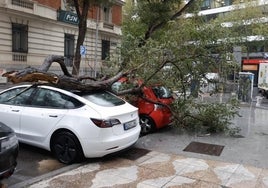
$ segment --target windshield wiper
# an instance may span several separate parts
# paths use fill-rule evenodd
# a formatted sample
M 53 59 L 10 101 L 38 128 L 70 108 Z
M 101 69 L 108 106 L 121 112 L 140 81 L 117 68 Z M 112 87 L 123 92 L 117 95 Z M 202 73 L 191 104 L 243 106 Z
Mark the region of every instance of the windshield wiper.
M 40 84 L 34 84 L 32 85 L 28 87 L 27 87 L 15 95 L 7 99 L 5 102 L 7 102 L 15 98 L 25 92 L 32 88 L 36 87 Z

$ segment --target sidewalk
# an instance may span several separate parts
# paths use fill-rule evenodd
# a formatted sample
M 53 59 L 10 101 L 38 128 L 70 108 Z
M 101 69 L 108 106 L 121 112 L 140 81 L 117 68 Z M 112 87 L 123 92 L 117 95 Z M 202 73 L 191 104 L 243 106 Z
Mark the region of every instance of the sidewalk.
M 133 149 L 123 154 L 108 158 L 94 159 L 89 159 L 85 164 L 73 170 L 68 170 L 58 173 L 53 173 L 48 176 L 38 177 L 35 181 L 31 180 L 11 187 L 52 188 L 86 187 L 99 188 L 103 187 L 116 188 L 164 188 L 168 187 L 211 188 L 217 187 L 226 188 L 268 188 L 268 127 L 267 123 L 268 111 L 268 99 L 263 99 L 260 105 L 256 106 L 255 96 L 251 103 L 241 105 L 240 112 L 241 117 L 234 119 L 233 124 L 241 128 L 238 137 L 232 137 L 224 135 L 213 135 L 202 137 L 195 135 L 182 134 L 176 131 L 167 129 L 162 130 L 150 135 L 141 137 Z M 225 146 L 220 156 L 214 156 L 182 151 L 186 146 L 194 141 Z M 220 96 L 220 98 L 215 98 L 215 100 L 225 101 L 225 96 Z M 145 150 L 150 147 L 151 151 Z
M 29 186 L 31 188 L 43 188 L 56 187 L 67 188 L 72 187 L 111 188 L 180 188 L 184 187 L 197 188 L 268 188 L 268 149 L 267 145 L 268 139 L 268 128 L 267 124 L 268 110 L 265 106 L 256 107 L 255 102 L 248 104 L 241 105 L 240 111 L 241 117 L 237 117 L 234 121 L 234 125 L 239 126 L 241 130 L 238 137 L 232 137 L 224 135 L 213 135 L 202 137 L 197 135 L 181 134 L 168 129 L 146 136 L 141 137 L 133 149 L 126 153 L 109 159 L 90 162 L 74 170 L 60 174 L 54 177 L 42 180 Z M 218 145 L 223 145 L 224 147 L 220 156 L 215 156 L 183 151 L 186 146 L 193 141 Z M 152 151 L 144 149 L 149 147 Z M 133 154 L 136 154 L 136 158 L 133 158 Z
M 59 187 L 63 188 L 76 187 L 82 188 L 85 187 L 98 188 L 102 187 L 117 188 L 136 188 L 157 188 L 178 187 L 205 188 L 228 187 L 255 188 L 268 187 L 268 169 L 258 168 L 251 166 L 247 166 L 240 164 L 193 158 L 186 157 L 179 155 L 168 154 L 154 151 L 149 151 L 148 153 L 144 150 L 146 154 L 136 159 L 129 159 L 125 156 L 121 157 L 120 156 L 104 160 L 89 163 L 74 170 L 69 171 L 51 178 L 43 180 L 28 187 L 31 188 L 42 188 Z

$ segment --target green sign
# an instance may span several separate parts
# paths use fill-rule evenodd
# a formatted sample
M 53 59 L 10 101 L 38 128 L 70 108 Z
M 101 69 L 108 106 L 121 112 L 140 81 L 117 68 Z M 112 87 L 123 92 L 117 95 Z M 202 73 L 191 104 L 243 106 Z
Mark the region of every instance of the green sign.
M 77 25 L 79 22 L 79 20 L 77 14 L 76 14 L 72 12 L 61 10 L 59 10 L 58 13 L 58 20 L 63 22 Z

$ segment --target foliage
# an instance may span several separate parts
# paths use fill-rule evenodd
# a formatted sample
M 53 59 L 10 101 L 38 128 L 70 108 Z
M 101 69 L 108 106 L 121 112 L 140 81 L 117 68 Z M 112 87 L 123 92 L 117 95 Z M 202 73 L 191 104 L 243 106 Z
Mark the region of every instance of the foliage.
M 224 16 L 217 19 L 217 22 L 221 23 L 224 32 L 228 34 L 227 36 L 231 39 L 230 42 L 234 44 L 238 44 L 242 46 L 243 52 L 248 52 L 249 47 L 248 46 L 255 43 L 260 45 L 264 44 L 267 39 L 267 34 L 268 30 L 265 21 L 266 14 L 263 6 L 258 6 L 258 3 L 255 1 L 245 1 L 245 4 L 241 5 L 238 0 L 235 6 L 234 10 Z
M 223 132 L 232 134 L 235 130 L 229 126 L 232 124 L 232 119 L 237 115 L 239 115 L 237 110 L 239 105 L 236 99 L 232 98 L 225 103 L 213 102 L 200 102 L 194 101 L 190 99 L 186 100 L 178 100 L 173 104 L 176 108 L 180 110 L 179 114 L 179 118 L 177 119 L 175 124 L 182 126 L 189 131 L 193 131 L 201 133 L 219 133 Z
M 267 28 L 261 23 L 262 11 L 257 7 L 251 4 L 241 9 L 239 3 L 233 12 L 229 13 L 212 20 L 208 20 L 196 14 L 198 11 L 199 0 L 189 8 L 190 12 L 184 12 L 181 16 L 176 19 L 172 19 L 174 14 L 183 6 L 183 2 L 177 1 L 169 1 L 170 4 L 164 4 L 168 1 L 138 1 L 137 6 L 128 6 L 128 11 L 124 18 L 122 45 L 119 51 L 120 57 L 115 57 L 109 62 L 111 66 L 115 65 L 120 69 L 129 69 L 140 66 L 133 76 L 144 79 L 146 85 L 152 82 L 160 82 L 167 86 L 178 93 L 181 93 L 183 97 L 178 99 L 172 108 L 177 120 L 181 126 L 190 129 L 198 129 L 198 127 L 206 127 L 208 132 L 219 132 L 223 131 L 236 132 L 229 129 L 230 122 L 237 114 L 237 103 L 236 99 L 232 99 L 227 104 L 223 103 L 200 103 L 193 99 L 191 96 L 197 97 L 200 92 L 200 85 L 205 78 L 206 73 L 211 72 L 217 72 L 220 76 L 220 80 L 206 80 L 210 83 L 220 82 L 224 85 L 228 82 L 227 79 L 230 75 L 234 75 L 240 71 L 240 63 L 232 56 L 233 46 L 240 45 L 247 45 L 244 37 L 252 35 L 265 35 Z M 191 86 L 194 80 L 196 85 L 189 98 L 187 92 L 191 91 Z M 219 86 L 212 93 L 218 93 Z M 191 17 L 186 17 L 186 13 L 191 13 Z M 247 24 L 249 19 L 254 21 L 250 24 Z M 161 25 L 161 28 L 155 29 L 157 25 Z M 146 39 L 149 30 L 150 37 Z

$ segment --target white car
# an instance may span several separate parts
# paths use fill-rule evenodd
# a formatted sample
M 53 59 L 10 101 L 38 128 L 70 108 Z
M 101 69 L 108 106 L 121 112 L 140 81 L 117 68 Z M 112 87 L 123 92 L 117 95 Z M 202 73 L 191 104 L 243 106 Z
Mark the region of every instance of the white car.
M 15 132 L 20 142 L 39 147 L 53 152 L 59 161 L 66 164 L 70 164 L 79 161 L 85 157 L 87 158 L 100 157 L 122 150 L 131 146 L 139 139 L 140 131 L 138 109 L 125 101 L 110 93 L 105 91 L 98 91 L 89 93 L 73 92 L 49 86 L 25 85 L 20 85 L 0 92 L 0 118 L 3 123 L 10 126 Z

